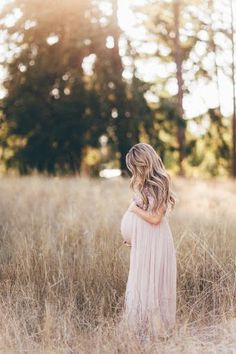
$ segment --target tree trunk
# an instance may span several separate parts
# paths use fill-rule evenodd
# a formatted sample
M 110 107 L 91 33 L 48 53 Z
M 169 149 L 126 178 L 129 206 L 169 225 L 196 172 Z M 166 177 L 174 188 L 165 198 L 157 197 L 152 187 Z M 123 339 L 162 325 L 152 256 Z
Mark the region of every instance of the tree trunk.
M 210 0 L 209 3 L 209 7 L 211 23 L 209 34 L 210 40 L 210 48 L 211 46 L 214 54 L 214 73 L 217 91 L 217 97 L 219 108 L 220 113 L 221 111 L 221 105 L 220 86 L 219 71 L 219 67 L 217 63 L 217 48 L 218 50 L 215 40 L 215 31 L 213 27 L 215 10 L 214 1 L 215 0 Z
M 232 48 L 232 63 L 231 70 L 232 74 L 231 75 L 233 90 L 232 95 L 233 93 L 233 106 L 232 125 L 232 174 L 233 178 L 236 178 L 236 90 L 235 69 L 235 65 L 234 61 L 235 55 L 234 31 L 234 21 L 233 4 L 233 0 L 230 0 L 231 20 L 231 27 L 230 36 Z
M 114 82 L 116 86 L 116 100 L 115 105 L 117 106 L 118 116 L 115 120 L 115 124 L 117 141 L 117 145 L 120 155 L 120 167 L 122 175 L 126 176 L 128 171 L 126 166 L 125 157 L 128 151 L 132 145 L 132 140 L 126 135 L 130 130 L 130 120 L 125 115 L 126 108 L 125 104 L 127 100 L 126 95 L 126 85 L 123 81 L 122 77 L 123 69 L 122 60 L 120 56 L 119 49 L 119 44 L 120 32 L 117 13 L 118 11 L 118 0 L 112 0 L 113 10 L 113 24 L 114 28 L 112 33 L 114 41 L 114 47 L 111 49 L 112 53 L 112 61 L 117 72 L 114 75 Z
M 178 115 L 183 119 L 184 112 L 183 109 L 183 88 L 182 65 L 183 60 L 182 53 L 179 40 L 179 30 L 180 8 L 180 0 L 174 0 L 173 4 L 174 16 L 174 25 L 175 37 L 174 41 L 175 47 L 174 52 L 176 68 L 176 75 L 178 86 L 177 103 L 177 107 Z M 184 151 L 185 143 L 185 131 L 184 124 L 179 124 L 178 127 L 177 138 L 178 142 L 179 154 L 179 175 L 184 177 L 185 173 L 183 166 L 183 162 L 185 155 L 185 149 Z

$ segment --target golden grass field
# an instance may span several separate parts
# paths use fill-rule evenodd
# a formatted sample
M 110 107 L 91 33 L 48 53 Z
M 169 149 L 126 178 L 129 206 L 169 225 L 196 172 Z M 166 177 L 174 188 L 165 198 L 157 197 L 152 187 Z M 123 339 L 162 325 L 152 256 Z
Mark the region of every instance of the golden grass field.
M 0 353 L 169 353 L 236 353 L 236 183 L 229 180 L 189 180 L 177 178 L 173 179 L 173 186 L 178 198 L 178 203 L 169 218 L 177 252 L 178 269 L 177 290 L 177 321 L 175 333 L 169 340 L 141 344 L 124 329 L 117 325 L 117 320 L 122 307 L 129 266 L 129 248 L 123 245 L 120 230 L 120 223 L 122 215 L 128 206 L 132 194 L 125 179 L 100 180 L 75 177 L 55 178 L 34 176 L 32 177 L 2 177 L 0 185 L 0 332 Z

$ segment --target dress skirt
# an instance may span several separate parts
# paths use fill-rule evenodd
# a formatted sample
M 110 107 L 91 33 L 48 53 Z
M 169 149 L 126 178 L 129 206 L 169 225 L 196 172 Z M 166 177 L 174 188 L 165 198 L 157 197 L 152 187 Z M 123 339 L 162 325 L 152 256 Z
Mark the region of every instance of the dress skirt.
M 121 223 L 121 232 L 124 239 L 131 244 L 130 261 L 130 265 L 128 278 L 125 295 L 124 311 L 123 315 L 130 329 L 140 334 L 148 333 L 153 336 L 159 336 L 168 335 L 174 329 L 176 314 L 176 254 L 172 235 L 167 216 L 163 216 L 160 224 L 150 224 L 133 212 L 127 210 L 123 216 Z

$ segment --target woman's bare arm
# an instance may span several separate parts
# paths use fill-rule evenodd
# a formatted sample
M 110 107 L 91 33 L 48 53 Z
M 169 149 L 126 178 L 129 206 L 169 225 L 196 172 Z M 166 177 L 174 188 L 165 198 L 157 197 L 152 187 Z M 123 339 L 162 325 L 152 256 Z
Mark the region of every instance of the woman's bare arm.
M 132 202 L 129 207 L 128 210 L 135 213 L 143 219 L 148 222 L 152 224 L 159 224 L 164 214 L 164 209 L 163 207 L 159 208 L 156 212 L 151 213 L 148 211 L 146 211 L 137 206 L 134 202 Z

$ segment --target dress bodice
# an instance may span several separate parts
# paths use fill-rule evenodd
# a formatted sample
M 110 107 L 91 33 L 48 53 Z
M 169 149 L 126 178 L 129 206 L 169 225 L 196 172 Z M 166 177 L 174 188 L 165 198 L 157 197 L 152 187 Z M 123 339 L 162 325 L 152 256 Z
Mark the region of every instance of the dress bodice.
M 145 205 L 143 202 L 142 197 L 140 192 L 136 192 L 133 197 L 133 201 L 134 201 L 136 205 L 143 209 L 147 211 L 152 211 L 154 204 L 154 199 L 150 192 L 148 190 L 146 186 L 145 188 L 145 192 L 147 196 L 148 201 L 148 205 Z M 165 209 L 165 213 L 166 215 L 166 211 Z
M 136 192 L 133 197 L 133 201 L 141 208 L 145 210 L 146 210 L 150 211 L 153 207 L 154 203 L 154 199 L 148 190 L 146 186 L 144 189 L 144 190 L 148 200 L 148 205 L 144 204 L 142 198 L 142 196 L 140 192 Z

